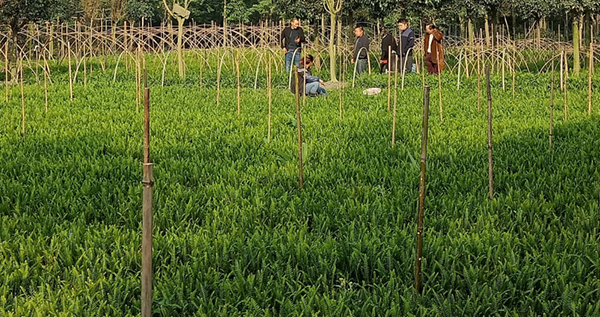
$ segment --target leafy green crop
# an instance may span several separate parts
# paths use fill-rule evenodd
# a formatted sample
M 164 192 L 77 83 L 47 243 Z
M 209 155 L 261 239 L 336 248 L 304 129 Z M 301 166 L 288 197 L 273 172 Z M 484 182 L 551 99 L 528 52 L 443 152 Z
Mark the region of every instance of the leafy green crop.
M 286 88 L 287 76 L 278 72 L 274 81 L 272 141 L 267 143 L 267 96 L 262 69 L 257 91 L 253 89 L 255 70 L 242 62 L 242 112 L 236 115 L 236 83 L 231 62 L 224 71 L 220 107 L 215 106 L 216 52 L 203 71 L 203 89 L 199 87 L 199 66 L 188 60 L 188 79 L 177 80 L 176 66 L 169 61 L 164 88 L 158 59 L 148 58 L 151 93 L 151 158 L 154 166 L 154 268 L 153 311 L 160 316 L 340 316 L 359 315 L 382 316 L 599 315 L 600 261 L 598 254 L 598 208 L 600 125 L 597 108 L 591 117 L 587 115 L 586 91 L 570 83 L 570 121 L 562 121 L 562 94 L 556 96 L 553 151 L 548 151 L 549 75 L 518 74 L 516 96 L 502 90 L 499 76 L 493 78 L 495 200 L 487 200 L 487 144 L 485 111 L 477 112 L 477 78 L 463 78 L 462 89 L 456 90 L 456 75 L 443 74 L 444 124 L 439 121 L 436 77 L 425 77 L 432 88 L 425 224 L 422 297 L 413 292 L 422 98 L 421 74 L 408 74 L 405 90 L 398 90 L 397 143 L 391 149 L 391 113 L 387 111 L 386 88 L 381 96 L 362 96 L 363 87 L 387 87 L 387 77 L 378 75 L 359 77 L 356 89 L 343 90 L 344 118 L 339 120 L 338 93 L 307 99 L 302 111 L 305 189 L 298 190 L 297 143 L 294 97 Z M 132 68 L 123 62 L 113 83 L 113 70 L 102 72 L 96 64 L 85 88 L 79 76 L 71 104 L 63 65 L 54 69 L 48 113 L 44 111 L 44 93 L 31 77 L 25 88 L 27 116 L 27 139 L 20 136 L 21 113 L 18 87 L 12 87 L 10 101 L 0 106 L 0 315 L 128 316 L 140 314 L 142 113 L 136 113 Z

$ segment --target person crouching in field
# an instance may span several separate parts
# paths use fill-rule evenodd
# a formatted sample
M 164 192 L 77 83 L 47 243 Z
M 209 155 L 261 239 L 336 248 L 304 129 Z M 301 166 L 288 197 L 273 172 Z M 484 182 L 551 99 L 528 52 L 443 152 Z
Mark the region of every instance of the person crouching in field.
M 437 74 L 445 68 L 443 45 L 443 33 L 439 30 L 438 30 L 434 24 L 426 24 L 426 33 L 424 39 L 424 47 L 426 62 L 429 74 Z
M 326 89 L 320 86 L 325 83 L 323 80 L 316 76 L 311 75 L 308 70 L 312 65 L 314 59 L 312 55 L 309 54 L 301 59 L 297 70 L 298 76 L 298 89 L 301 96 L 305 94 L 309 96 L 327 95 Z M 296 84 L 292 79 L 291 91 L 295 94 L 296 90 Z

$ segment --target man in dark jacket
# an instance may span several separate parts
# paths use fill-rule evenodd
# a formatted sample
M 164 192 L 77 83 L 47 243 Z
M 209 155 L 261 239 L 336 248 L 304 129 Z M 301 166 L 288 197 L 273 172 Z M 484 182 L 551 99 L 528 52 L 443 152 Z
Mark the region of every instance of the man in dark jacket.
M 357 38 L 355 42 L 354 49 L 353 57 L 351 61 L 352 63 L 356 63 L 356 70 L 357 74 L 361 74 L 363 72 L 367 69 L 367 62 L 369 51 L 369 40 L 368 36 L 364 34 L 363 26 L 355 26 L 354 33 Z
M 399 69 L 405 73 L 411 73 L 414 60 L 413 57 L 414 40 L 415 36 L 414 32 L 409 26 L 407 19 L 400 19 L 397 24 L 399 29 L 401 33 L 400 40 L 401 50 L 401 56 L 399 62 Z
M 395 71 L 396 55 L 397 46 L 395 38 L 390 34 L 386 28 L 383 28 L 382 30 L 381 51 L 382 49 L 380 60 L 380 73 L 386 73 L 389 71 Z
M 293 65 L 298 66 L 300 61 L 302 43 L 306 42 L 303 30 L 300 26 L 300 19 L 296 17 L 292 19 L 290 26 L 286 27 L 282 32 L 280 36 L 280 45 L 284 52 L 285 56 L 285 69 L 289 74 L 293 59 Z

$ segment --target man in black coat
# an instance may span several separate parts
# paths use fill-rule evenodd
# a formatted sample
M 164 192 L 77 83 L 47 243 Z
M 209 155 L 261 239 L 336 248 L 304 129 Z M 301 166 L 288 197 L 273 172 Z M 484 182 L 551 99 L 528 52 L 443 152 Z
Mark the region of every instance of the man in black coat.
M 300 26 L 300 19 L 296 17 L 291 20 L 290 26 L 286 27 L 282 32 L 280 36 L 280 45 L 284 52 L 285 56 L 285 69 L 289 74 L 293 59 L 293 65 L 298 66 L 300 61 L 302 43 L 306 42 L 303 30 Z
M 353 57 L 351 61 L 352 63 L 356 63 L 356 72 L 358 76 L 367 69 L 369 53 L 369 40 L 368 36 L 364 34 L 364 30 L 362 26 L 355 26 L 354 32 L 356 39 L 354 47 Z
M 381 47 L 380 68 L 380 73 L 386 73 L 389 71 L 395 71 L 396 54 L 397 46 L 395 38 L 392 36 L 386 28 L 384 28 L 381 33 L 382 33 Z

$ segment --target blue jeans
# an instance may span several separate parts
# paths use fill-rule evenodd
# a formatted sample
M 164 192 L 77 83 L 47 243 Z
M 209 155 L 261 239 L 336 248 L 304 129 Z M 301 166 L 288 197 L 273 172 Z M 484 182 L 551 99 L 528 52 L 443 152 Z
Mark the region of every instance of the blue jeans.
M 367 68 L 367 59 L 358 59 L 356 62 L 356 74 L 359 75 L 364 72 Z
M 285 67 L 286 73 L 289 73 L 290 71 L 291 66 L 292 62 L 292 55 L 293 57 L 295 66 L 299 66 L 301 51 L 302 50 L 296 50 L 296 52 L 294 56 L 294 51 L 288 51 L 285 55 Z
M 326 90 L 322 87 L 320 86 L 319 82 L 312 82 L 306 84 L 306 94 L 310 96 L 311 95 L 327 95 Z

